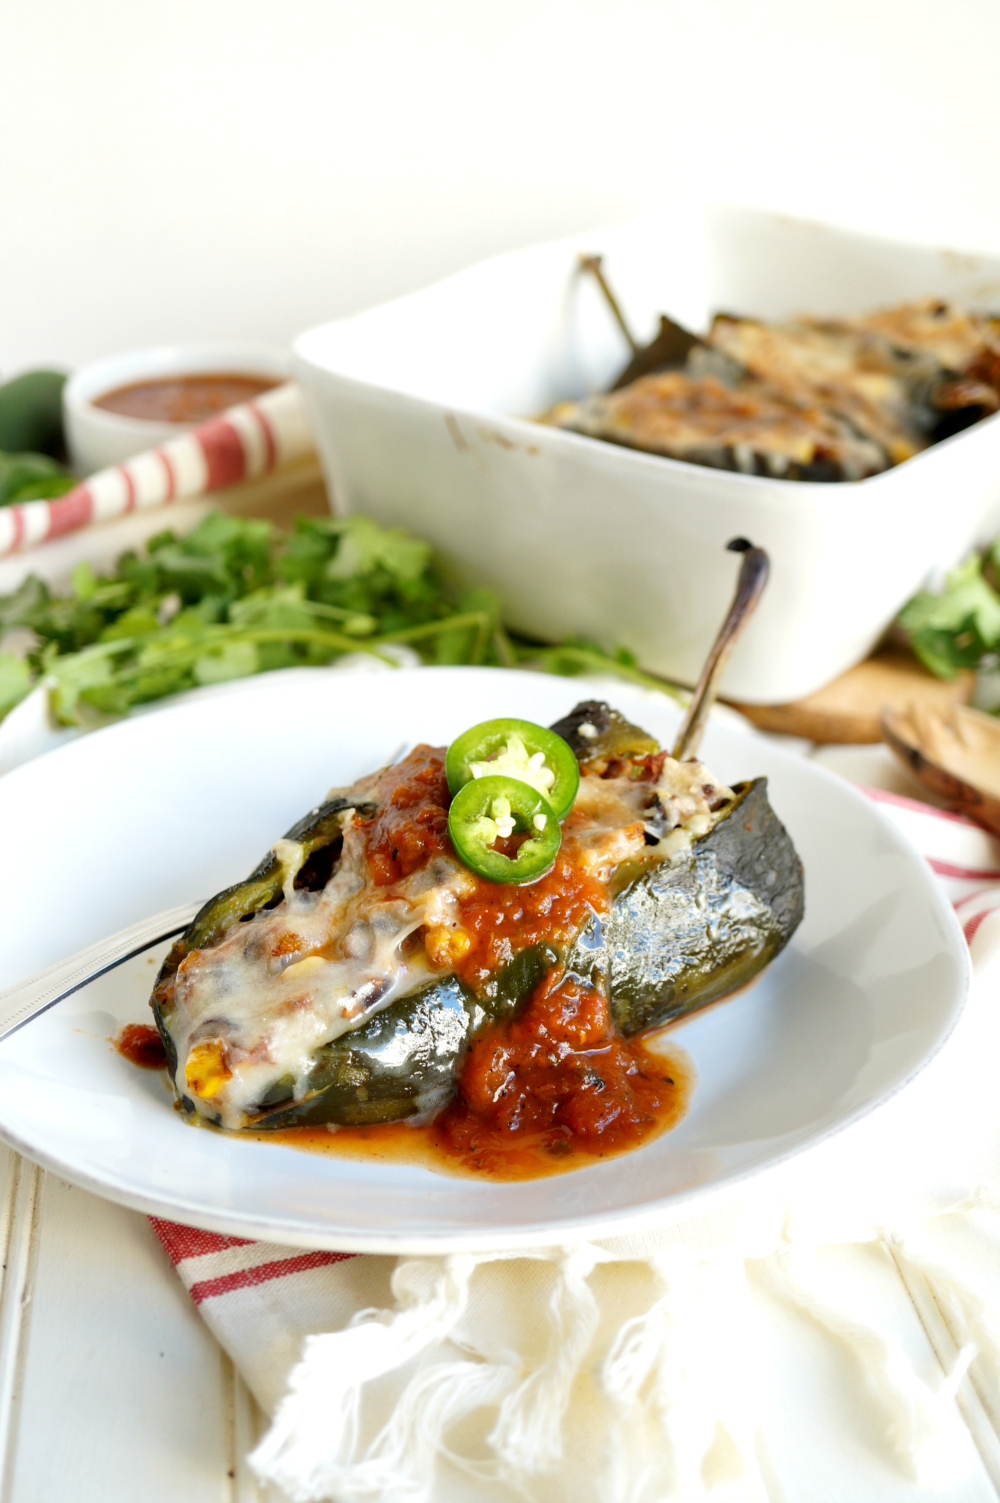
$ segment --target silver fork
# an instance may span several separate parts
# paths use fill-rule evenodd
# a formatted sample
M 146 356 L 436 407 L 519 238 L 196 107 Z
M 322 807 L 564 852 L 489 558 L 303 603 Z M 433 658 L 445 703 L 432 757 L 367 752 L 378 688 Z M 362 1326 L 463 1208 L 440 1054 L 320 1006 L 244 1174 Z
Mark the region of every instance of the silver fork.
M 91 981 L 138 955 L 160 941 L 184 932 L 199 909 L 200 904 L 187 904 L 160 912 L 92 945 L 63 961 L 0 993 L 0 1041 Z

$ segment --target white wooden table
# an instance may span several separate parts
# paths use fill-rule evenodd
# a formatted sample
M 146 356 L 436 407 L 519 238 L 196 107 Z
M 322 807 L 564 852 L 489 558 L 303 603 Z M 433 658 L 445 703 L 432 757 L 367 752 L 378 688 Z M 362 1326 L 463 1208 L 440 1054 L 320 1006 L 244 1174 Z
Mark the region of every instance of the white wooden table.
M 0 1309 L 0 1430 L 4 1454 L 1 1503 L 265 1503 L 243 1460 L 263 1422 L 253 1401 L 197 1315 L 145 1218 L 68 1185 L 7 1150 L 0 1150 L 0 1235 L 4 1251 Z M 895 1468 L 880 1438 L 861 1372 L 751 1265 L 750 1278 L 759 1324 L 761 1426 L 756 1449 L 769 1503 L 995 1503 L 1000 1494 L 1000 1403 L 974 1380 L 964 1382 L 949 1422 L 948 1474 L 939 1487 L 917 1488 Z M 947 1324 L 925 1287 L 907 1287 L 888 1253 L 878 1248 L 850 1248 L 824 1254 L 857 1317 L 890 1320 L 923 1375 L 932 1378 L 955 1355 Z M 442 1503 L 472 1498 L 456 1484 L 442 1487 Z M 1000 1280 L 1000 1245 L 982 1274 Z
M 261 1423 L 255 1405 L 183 1290 L 145 1217 L 96 1198 L 43 1171 L 8 1149 L 0 1149 L 0 1237 L 4 1253 L 0 1292 L 0 1437 L 3 1446 L 2 1503 L 138 1503 L 264 1503 L 243 1462 Z

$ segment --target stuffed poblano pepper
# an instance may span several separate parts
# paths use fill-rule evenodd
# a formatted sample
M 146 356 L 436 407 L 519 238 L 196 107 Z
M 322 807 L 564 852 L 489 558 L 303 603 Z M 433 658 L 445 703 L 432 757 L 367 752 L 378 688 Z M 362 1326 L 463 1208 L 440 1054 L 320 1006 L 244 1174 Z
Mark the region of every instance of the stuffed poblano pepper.
M 626 324 L 597 256 L 581 257 L 581 268 L 596 277 L 634 355 L 608 391 L 558 405 L 543 420 L 589 437 L 696 464 L 789 481 L 850 482 L 876 475 L 997 411 L 1000 406 L 1000 344 L 996 319 L 932 297 L 849 317 L 804 316 L 776 323 L 718 312 L 704 338 L 662 315 L 655 339 L 641 346 Z
M 250 877 L 208 902 L 167 956 L 151 1001 L 182 1107 L 188 1114 L 230 1129 L 429 1120 L 458 1094 L 495 1112 L 510 1095 L 525 1122 L 540 1100 L 570 1123 L 582 1121 L 573 1090 L 607 1106 L 631 1068 L 611 1053 L 639 1032 L 691 1011 L 748 982 L 785 946 L 803 915 L 803 870 L 789 838 L 767 802 L 765 779 L 728 788 L 697 759 L 678 761 L 602 702 L 587 702 L 549 730 L 520 721 L 494 721 L 473 729 L 447 749 L 419 746 L 404 760 L 333 793 L 281 839 Z M 542 999 L 547 1010 L 534 1035 L 524 1033 Z

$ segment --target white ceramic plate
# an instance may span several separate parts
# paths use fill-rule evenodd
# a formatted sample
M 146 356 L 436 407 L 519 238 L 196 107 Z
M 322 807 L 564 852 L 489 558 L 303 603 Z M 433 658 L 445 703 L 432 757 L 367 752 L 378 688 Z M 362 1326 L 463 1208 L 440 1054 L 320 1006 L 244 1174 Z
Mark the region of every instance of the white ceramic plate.
M 147 996 L 163 946 L 94 983 L 0 1044 L 0 1137 L 69 1180 L 130 1206 L 219 1231 L 295 1245 L 384 1252 L 437 1251 L 550 1243 L 647 1227 L 695 1199 L 802 1150 L 871 1110 L 906 1083 L 939 1048 L 957 1019 L 968 982 L 968 957 L 956 922 L 923 861 L 862 794 L 760 737 L 721 722 L 710 726 L 702 754 L 722 779 L 769 775 L 773 804 L 795 840 L 806 869 L 806 917 L 793 941 L 754 988 L 674 1029 L 699 1075 L 692 1108 L 677 1130 L 630 1154 L 561 1176 L 514 1185 L 442 1176 L 417 1167 L 362 1163 L 194 1129 L 178 1118 L 162 1076 L 133 1068 L 108 1042 L 125 1022 L 148 1020 Z M 0 911 L 4 916 L 4 985 L 150 913 L 209 893 L 246 874 L 272 840 L 326 792 L 392 757 L 403 741 L 443 743 L 477 720 L 507 714 L 550 723 L 582 696 L 573 681 L 487 670 L 427 669 L 354 677 L 315 669 L 252 680 L 241 691 L 169 707 L 83 738 L 0 778 Z M 668 742 L 678 717 L 667 700 L 622 687 L 613 697 L 623 711 Z

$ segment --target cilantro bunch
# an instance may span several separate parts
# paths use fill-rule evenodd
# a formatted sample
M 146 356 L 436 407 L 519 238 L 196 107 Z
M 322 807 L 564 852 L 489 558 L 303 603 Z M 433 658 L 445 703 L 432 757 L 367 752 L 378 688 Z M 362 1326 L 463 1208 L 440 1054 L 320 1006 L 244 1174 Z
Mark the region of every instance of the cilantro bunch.
M 960 670 L 991 667 L 1000 648 L 1000 538 L 989 549 L 974 555 L 948 575 L 942 592 L 922 591 L 912 598 L 900 613 L 899 622 L 908 635 L 913 650 L 928 669 L 940 678 L 953 679 Z
M 300 518 L 289 535 L 270 523 L 213 512 L 184 538 L 167 529 L 150 540 L 142 554 L 126 552 L 109 574 L 97 576 L 86 562 L 76 566 L 69 594 L 54 595 L 38 577 L 28 577 L 14 594 L 0 598 L 0 632 L 27 633 L 27 654 L 0 651 L 0 719 L 44 677 L 52 684 L 52 710 L 62 724 L 90 725 L 181 690 L 295 665 L 326 665 L 346 653 L 363 651 L 393 663 L 386 649 L 405 642 L 430 663 L 510 666 L 529 661 L 554 672 L 576 673 L 597 667 L 661 689 L 670 687 L 643 674 L 626 651 L 610 657 L 592 644 L 576 641 L 549 649 L 511 637 L 502 624 L 499 599 L 488 590 L 456 590 L 428 544 L 399 529 L 381 527 L 367 516 Z

